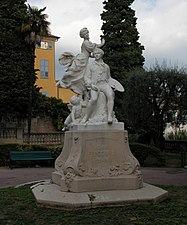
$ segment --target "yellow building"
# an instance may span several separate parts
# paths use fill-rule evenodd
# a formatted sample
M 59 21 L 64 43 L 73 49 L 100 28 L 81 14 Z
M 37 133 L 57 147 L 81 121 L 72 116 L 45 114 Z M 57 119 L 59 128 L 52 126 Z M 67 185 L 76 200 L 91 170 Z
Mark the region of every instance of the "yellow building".
M 36 55 L 35 64 L 35 69 L 38 69 L 37 74 L 37 78 L 36 85 L 41 88 L 41 93 L 49 97 L 54 97 L 62 99 L 65 103 L 70 101 L 71 96 L 75 94 L 71 91 L 67 89 L 59 88 L 56 87 L 55 72 L 55 42 L 58 41 L 59 37 L 53 35 L 49 35 L 48 37 L 43 38 L 40 45 L 36 46 L 35 55 Z

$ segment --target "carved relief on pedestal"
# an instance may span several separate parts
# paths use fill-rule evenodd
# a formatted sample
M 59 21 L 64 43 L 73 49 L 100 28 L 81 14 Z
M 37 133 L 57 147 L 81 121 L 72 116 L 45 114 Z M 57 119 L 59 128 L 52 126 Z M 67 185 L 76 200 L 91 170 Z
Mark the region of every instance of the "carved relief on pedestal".
M 126 132 L 124 132 L 124 143 L 128 143 L 128 133 Z
M 65 183 L 68 189 L 70 189 L 72 185 L 72 183 L 76 175 L 74 169 L 70 167 L 68 168 L 67 168 L 65 176 Z
M 126 130 L 124 133 L 124 144 L 126 147 L 126 160 L 128 163 L 129 167 L 127 169 L 127 166 L 125 167 L 126 169 L 123 169 L 124 173 L 127 174 L 133 174 L 137 171 L 139 170 L 140 166 L 140 165 L 137 159 L 135 158 L 130 149 L 128 139 L 128 133 Z M 123 164 L 121 167 L 123 168 Z
M 125 163 L 122 165 L 116 165 L 111 167 L 109 173 L 109 175 L 113 177 L 114 175 L 114 177 L 117 176 L 125 175 L 130 174 L 126 171 L 128 171 L 129 167 L 131 167 L 130 163 Z
M 60 156 L 56 159 L 55 163 L 55 167 L 57 171 L 61 171 L 61 169 L 63 166 L 63 161 L 62 161 Z
M 88 168 L 86 169 L 83 165 L 83 163 L 80 163 L 78 167 L 79 169 L 79 175 L 83 177 L 94 177 L 99 176 L 98 173 L 98 169 L 94 168 Z
M 134 174 L 137 178 L 139 185 L 139 187 L 143 187 L 143 176 L 140 170 L 139 171 L 139 166 L 138 166 L 135 171 Z
M 60 155 L 59 155 L 55 162 L 55 167 L 56 171 L 61 172 L 59 173 L 63 174 L 63 172 L 65 161 L 63 155 L 63 149 Z
M 74 143 L 76 144 L 79 140 L 79 136 L 74 136 Z

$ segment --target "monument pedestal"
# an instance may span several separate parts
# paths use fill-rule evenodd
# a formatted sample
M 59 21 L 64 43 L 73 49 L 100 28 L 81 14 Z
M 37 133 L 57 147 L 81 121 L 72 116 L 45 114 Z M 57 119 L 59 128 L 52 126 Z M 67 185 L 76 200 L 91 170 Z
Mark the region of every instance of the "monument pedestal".
M 154 203 L 164 200 L 168 195 L 167 191 L 157 187 L 143 183 L 143 179 L 138 161 L 132 154 L 129 147 L 127 131 L 123 130 L 123 123 L 116 124 L 110 125 L 107 124 L 93 125 L 92 130 L 90 130 L 90 126 L 80 125 L 75 126 L 72 130 L 65 132 L 64 147 L 61 153 L 55 163 L 55 167 L 56 171 L 52 173 L 52 183 L 43 183 L 35 185 L 32 190 L 38 204 L 48 207 L 75 208 L 89 208 L 91 203 L 92 206 L 103 206 L 122 205 L 128 203 L 145 202 L 149 201 Z M 94 198 L 92 203 L 89 196 L 93 196 Z
M 52 174 L 52 181 L 59 186 L 61 191 L 79 192 L 92 191 L 121 190 L 137 189 L 143 187 L 143 182 L 141 173 L 139 170 L 139 164 L 136 158 L 132 154 L 129 147 L 127 131 L 121 130 L 85 130 L 87 131 L 80 130 L 76 131 L 69 131 L 65 133 L 65 144 L 62 153 L 56 160 L 55 167 L 57 171 Z
M 42 182 L 31 187 L 34 195 L 36 199 L 38 205 L 44 207 L 58 208 L 67 209 L 90 208 L 100 207 L 107 206 L 121 206 L 126 204 L 143 203 L 151 203 L 153 204 L 158 203 L 164 200 L 168 197 L 168 192 L 158 187 L 148 184 L 144 183 L 142 188 L 134 190 L 118 190 L 106 191 L 84 192 L 80 193 L 68 192 L 64 192 L 60 191 L 59 186 L 53 183 L 47 182 Z M 94 198 L 92 202 L 89 196 L 93 196 Z

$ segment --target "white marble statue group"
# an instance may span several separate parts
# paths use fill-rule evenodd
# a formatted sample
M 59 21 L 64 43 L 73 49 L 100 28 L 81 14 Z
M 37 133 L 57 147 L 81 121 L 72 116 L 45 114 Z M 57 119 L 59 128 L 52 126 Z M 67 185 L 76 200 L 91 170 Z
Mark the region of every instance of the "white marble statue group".
M 61 80 L 57 84 L 58 87 L 68 88 L 77 94 L 70 99 L 69 109 L 71 110 L 71 114 L 67 117 L 64 123 L 66 128 L 70 127 L 71 125 L 82 124 L 86 125 L 91 124 L 105 123 L 112 124 L 113 122 L 117 122 L 113 109 L 114 105 L 114 91 L 116 90 L 121 92 L 125 91 L 123 87 L 116 79 L 111 78 L 109 66 L 103 61 L 104 52 L 101 48 L 105 45 L 105 41 L 106 40 L 102 39 L 100 44 L 92 43 L 89 37 L 89 32 L 87 28 L 80 29 L 80 37 L 84 39 L 81 48 L 81 53 L 75 56 L 70 52 L 64 52 L 59 59 L 59 61 L 64 67 L 65 72 Z M 90 63 L 88 58 L 94 58 L 94 60 Z

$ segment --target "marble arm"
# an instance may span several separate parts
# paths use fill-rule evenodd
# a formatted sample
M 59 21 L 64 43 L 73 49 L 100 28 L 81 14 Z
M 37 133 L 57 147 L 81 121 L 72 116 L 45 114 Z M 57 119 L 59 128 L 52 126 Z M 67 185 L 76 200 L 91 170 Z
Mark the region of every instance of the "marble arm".
M 104 46 L 105 42 L 105 40 L 103 39 L 101 39 L 101 43 L 100 44 L 96 44 L 97 47 L 100 48 Z

